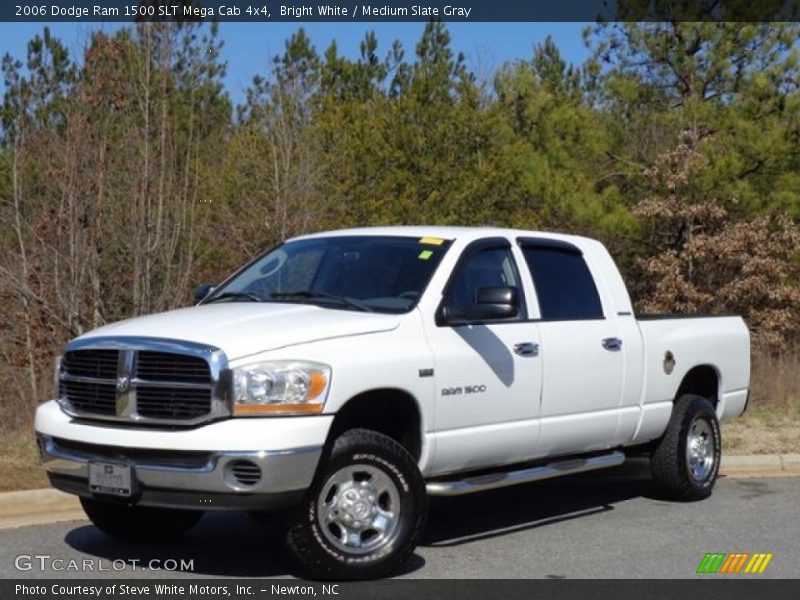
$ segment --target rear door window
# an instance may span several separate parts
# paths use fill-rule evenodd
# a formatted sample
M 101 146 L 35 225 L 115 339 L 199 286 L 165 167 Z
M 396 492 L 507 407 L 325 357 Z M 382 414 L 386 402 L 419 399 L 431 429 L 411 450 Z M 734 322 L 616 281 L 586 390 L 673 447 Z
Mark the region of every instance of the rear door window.
M 577 320 L 600 319 L 604 317 L 600 298 L 594 280 L 584 259 L 580 252 L 560 248 L 524 246 L 522 250 L 534 283 L 543 320 Z

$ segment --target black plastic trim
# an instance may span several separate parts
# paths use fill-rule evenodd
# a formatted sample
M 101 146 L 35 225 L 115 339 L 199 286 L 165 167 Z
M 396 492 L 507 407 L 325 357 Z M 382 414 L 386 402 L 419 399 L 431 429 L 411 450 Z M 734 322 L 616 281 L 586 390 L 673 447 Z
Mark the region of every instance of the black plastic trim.
M 155 488 L 139 487 L 131 497 L 120 497 L 102 494 L 95 494 L 90 491 L 86 479 L 78 477 L 56 474 L 48 474 L 52 486 L 60 491 L 84 497 L 130 506 L 146 506 L 207 511 L 220 510 L 248 510 L 269 511 L 287 508 L 298 505 L 305 494 L 305 490 L 300 490 L 266 494 L 254 494 L 245 492 L 233 493 L 222 493 L 216 492 L 206 493 Z
M 583 252 L 576 246 L 568 242 L 554 239 L 529 237 L 516 237 L 517 244 L 522 248 L 529 247 L 534 247 L 552 249 L 583 256 Z

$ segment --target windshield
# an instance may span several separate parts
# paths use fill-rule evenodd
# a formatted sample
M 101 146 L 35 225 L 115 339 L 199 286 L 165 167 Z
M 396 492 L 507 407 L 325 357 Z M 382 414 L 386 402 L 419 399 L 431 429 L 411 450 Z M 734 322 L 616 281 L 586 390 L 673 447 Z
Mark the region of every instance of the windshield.
M 413 308 L 424 291 L 431 277 L 450 244 L 446 239 L 375 236 L 342 236 L 315 238 L 288 242 L 272 250 L 253 262 L 207 298 L 203 303 L 226 302 L 281 302 L 312 303 L 330 308 L 391 313 L 407 312 Z

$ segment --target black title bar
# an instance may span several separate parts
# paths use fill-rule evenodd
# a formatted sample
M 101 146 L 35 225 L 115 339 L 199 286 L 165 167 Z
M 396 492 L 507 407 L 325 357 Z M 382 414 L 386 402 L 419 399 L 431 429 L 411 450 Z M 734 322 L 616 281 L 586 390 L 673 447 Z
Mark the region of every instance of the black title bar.
M 296 600 L 440 600 L 485 600 L 489 598 L 551 598 L 555 600 L 681 600 L 751 600 L 755 598 L 774 600 L 788 600 L 796 597 L 796 583 L 790 580 L 767 580 L 742 577 L 737 579 L 710 578 L 690 580 L 388 580 L 365 582 L 315 582 L 269 579 L 138 579 L 55 579 L 0 580 L 0 600 L 198 600 L 272 600 L 290 597 Z M 625 564 L 615 566 L 621 576 L 625 572 Z
M 377 0 L 373 1 L 351 0 L 307 1 L 293 0 L 154 0 L 139 2 L 131 0 L 12 0 L 0 3 L 0 21 L 71 22 L 199 21 L 278 22 L 304 21 L 329 22 L 354 22 L 421 21 L 438 20 L 454 22 L 515 22 L 658 21 L 800 21 L 800 0 L 444 0 Z

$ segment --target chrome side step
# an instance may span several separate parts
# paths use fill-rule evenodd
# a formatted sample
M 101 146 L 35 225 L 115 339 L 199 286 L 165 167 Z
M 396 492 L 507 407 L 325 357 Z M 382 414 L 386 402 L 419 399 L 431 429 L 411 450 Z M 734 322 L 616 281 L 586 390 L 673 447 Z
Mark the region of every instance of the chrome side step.
M 556 461 L 549 464 L 519 470 L 489 473 L 458 480 L 428 482 L 426 486 L 428 495 L 437 496 L 455 496 L 541 480 L 621 465 L 626 460 L 623 452 L 615 451 L 607 454 L 583 458 L 572 458 Z

